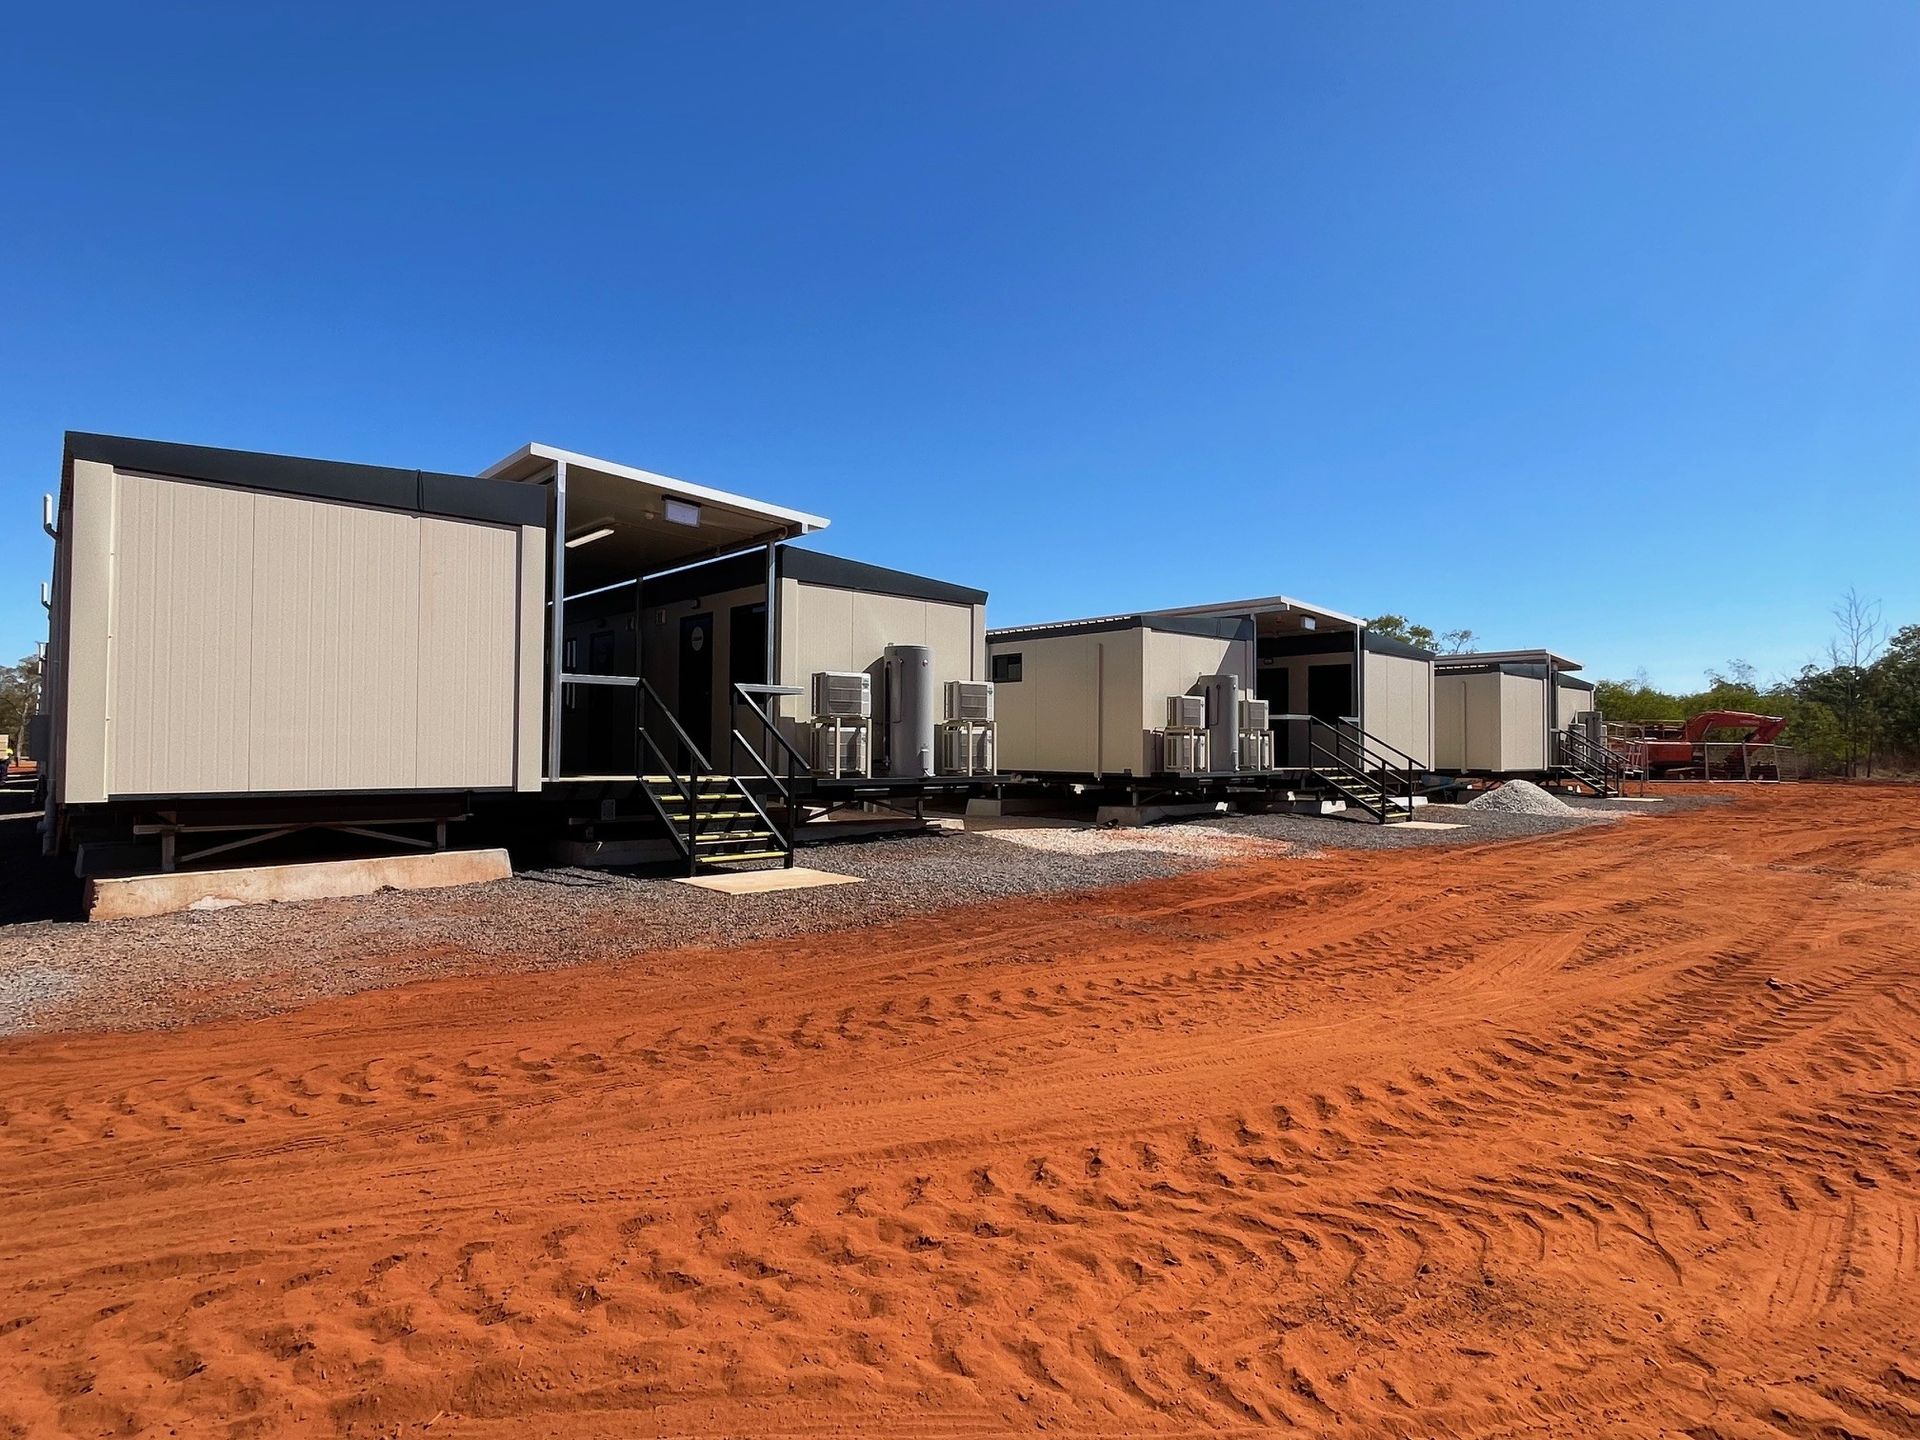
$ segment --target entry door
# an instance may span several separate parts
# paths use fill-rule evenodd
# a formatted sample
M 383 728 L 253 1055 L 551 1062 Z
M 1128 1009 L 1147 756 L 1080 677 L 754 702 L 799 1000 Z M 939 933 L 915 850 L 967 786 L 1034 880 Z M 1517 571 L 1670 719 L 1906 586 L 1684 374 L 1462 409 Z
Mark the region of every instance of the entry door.
M 677 718 L 694 745 L 712 759 L 711 735 L 712 727 L 714 628 L 711 612 L 682 617 L 680 629 Z
M 1283 666 L 1260 667 L 1256 672 L 1255 687 L 1256 698 L 1266 701 L 1269 707 L 1270 725 L 1275 737 L 1275 764 L 1281 768 L 1305 764 L 1304 725 L 1293 722 L 1283 722 L 1276 717 L 1291 713 L 1289 690 L 1290 671 Z
M 1351 712 L 1353 668 L 1351 662 L 1337 665 L 1313 665 L 1308 668 L 1307 713 L 1321 720 L 1336 722 Z

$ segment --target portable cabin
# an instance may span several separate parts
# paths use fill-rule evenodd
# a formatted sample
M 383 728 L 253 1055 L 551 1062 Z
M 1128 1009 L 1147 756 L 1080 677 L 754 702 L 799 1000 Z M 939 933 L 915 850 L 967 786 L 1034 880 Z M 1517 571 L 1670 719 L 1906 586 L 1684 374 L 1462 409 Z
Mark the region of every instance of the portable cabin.
M 783 766 L 772 737 L 755 734 L 742 757 L 723 728 L 739 675 L 781 676 L 815 665 L 863 663 L 886 644 L 931 646 L 940 664 L 975 675 L 983 667 L 983 594 L 816 557 L 786 561 L 784 543 L 820 531 L 824 517 L 541 444 L 526 445 L 476 477 L 95 435 L 68 434 L 57 503 L 51 496 L 44 524 L 54 540 L 44 738 L 48 849 L 158 842 L 163 867 L 303 829 L 332 829 L 409 844 L 441 843 L 446 823 L 487 807 L 532 824 L 612 823 L 624 819 L 663 826 L 689 866 L 785 852 L 816 778 L 760 781 Z M 598 638 L 589 618 L 624 587 L 634 613 L 630 649 Z M 709 827 L 710 812 L 758 815 L 761 828 L 735 833 Z M 924 774 L 892 786 L 922 792 L 940 783 Z M 400 827 L 430 826 L 432 841 L 402 836 Z M 692 582 L 689 567 L 725 562 Z
M 129 812 L 160 826 L 190 810 L 208 826 L 236 817 L 264 825 L 316 810 L 315 797 L 346 798 L 361 823 L 447 817 L 472 792 L 536 791 L 540 787 L 546 500 L 537 490 L 466 476 L 355 465 L 87 434 L 67 435 L 57 504 L 49 497 L 46 525 L 55 542 L 44 718 L 49 849 Z
M 1356 720 L 1364 734 L 1400 753 L 1416 769 L 1433 765 L 1434 654 L 1374 630 L 1360 618 L 1280 595 L 1158 611 L 1168 617 L 1245 617 L 1253 623 L 1256 656 L 1252 691 L 1274 717 L 1276 766 L 1299 768 L 1309 764 L 1304 724 L 1281 724 L 1277 717 L 1303 714 L 1333 724 Z
M 1230 676 L 1240 685 L 1253 670 L 1253 624 L 1245 617 L 1191 617 L 1137 614 L 994 630 L 987 634 L 987 657 L 996 692 L 1000 770 L 1048 780 L 1146 777 L 1173 771 L 1160 747 L 1169 722 L 1169 698 L 1186 696 L 1204 679 Z M 1233 771 L 1232 763 L 1198 769 Z
M 1563 758 L 1554 736 L 1594 709 L 1594 685 L 1573 673 L 1581 664 L 1549 650 L 1515 650 L 1444 656 L 1435 662 L 1435 768 L 1451 774 L 1497 777 L 1545 777 L 1553 775 Z

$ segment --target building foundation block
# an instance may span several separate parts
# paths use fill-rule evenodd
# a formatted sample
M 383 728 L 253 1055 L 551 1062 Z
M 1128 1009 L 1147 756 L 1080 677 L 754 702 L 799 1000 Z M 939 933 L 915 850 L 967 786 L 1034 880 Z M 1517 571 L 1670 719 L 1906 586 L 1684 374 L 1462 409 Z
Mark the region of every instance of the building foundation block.
M 508 879 L 512 870 L 505 849 L 480 849 L 109 878 L 89 879 L 84 897 L 89 921 L 159 916 L 189 910 L 372 894 L 384 889 L 420 890 Z

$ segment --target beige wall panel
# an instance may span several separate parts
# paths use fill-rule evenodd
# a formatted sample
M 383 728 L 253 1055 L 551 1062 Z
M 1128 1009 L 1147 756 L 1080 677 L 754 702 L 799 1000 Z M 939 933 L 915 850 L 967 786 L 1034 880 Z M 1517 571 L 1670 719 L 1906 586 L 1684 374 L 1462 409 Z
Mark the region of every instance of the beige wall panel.
M 1504 768 L 1502 705 L 1502 675 L 1490 672 L 1461 677 L 1466 696 L 1466 741 L 1467 767 L 1475 771 L 1498 772 Z
M 1022 656 L 1023 680 L 996 687 L 998 763 L 1003 770 L 1086 773 L 1102 772 L 1103 723 L 1115 733 L 1106 746 L 1123 768 L 1134 763 L 1123 758 L 1138 746 L 1137 649 L 1126 632 L 1021 639 L 989 646 L 989 654 L 1017 653 Z M 1133 687 L 1113 685 L 1114 673 L 1136 677 Z M 1103 703 L 1109 696 L 1116 715 L 1103 715 Z M 1108 681 L 1103 694 L 1103 671 Z
M 254 566 L 255 622 L 252 632 L 251 787 L 256 790 L 336 790 L 408 788 L 418 784 L 420 521 L 414 516 L 291 497 L 258 495 Z
M 520 529 L 518 547 L 519 613 L 517 626 L 516 699 L 514 786 L 523 792 L 540 790 L 545 761 L 543 742 L 544 726 L 547 554 L 545 529 L 526 525 Z
M 250 492 L 116 473 L 115 555 L 107 738 L 109 789 L 115 795 L 242 792 L 249 788 L 250 638 L 255 629 L 253 552 L 257 498 Z
M 1544 738 L 1546 691 L 1544 680 L 1504 674 L 1499 677 L 1501 683 L 1501 769 L 1510 772 L 1535 771 L 1543 769 L 1546 763 Z
M 1433 668 L 1430 662 L 1407 657 L 1368 652 L 1366 656 L 1363 728 L 1424 766 L 1432 763 Z
M 98 803 L 109 794 L 108 719 L 111 683 L 114 570 L 113 548 L 118 488 L 110 466 L 77 460 L 73 466 L 70 502 L 61 520 L 50 629 L 55 743 L 52 774 L 53 799 L 62 803 Z
M 1433 764 L 1435 769 L 1445 772 L 1458 772 L 1468 769 L 1466 737 L 1467 733 L 1467 677 L 1458 675 L 1435 675 L 1434 680 L 1434 709 Z
M 502 527 L 424 517 L 418 521 L 419 584 L 418 605 L 418 706 L 416 728 L 416 784 L 425 788 L 488 788 L 514 784 L 519 582 L 518 532 Z
M 1096 634 L 1092 658 L 1092 684 L 1098 697 L 1096 761 L 1091 768 L 1100 774 L 1147 774 L 1153 770 L 1154 758 L 1145 731 L 1142 693 L 1148 666 L 1148 632 L 1139 629 Z M 1042 716 L 1042 727 L 1052 723 L 1051 717 Z M 1164 725 L 1164 711 L 1154 725 Z
M 1594 708 L 1596 703 L 1595 691 L 1561 684 L 1556 686 L 1556 698 L 1557 702 L 1555 724 L 1556 729 L 1564 729 L 1571 724 L 1578 714 Z

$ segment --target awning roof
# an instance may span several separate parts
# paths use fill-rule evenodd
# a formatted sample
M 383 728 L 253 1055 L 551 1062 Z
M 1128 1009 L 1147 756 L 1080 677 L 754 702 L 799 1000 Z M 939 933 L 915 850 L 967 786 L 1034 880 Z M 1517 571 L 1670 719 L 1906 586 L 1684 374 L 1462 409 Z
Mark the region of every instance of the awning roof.
M 552 446 L 531 442 L 482 472 L 485 477 L 538 484 L 549 484 L 559 464 L 566 465 L 566 592 L 571 595 L 674 568 L 758 544 L 794 538 L 828 528 L 824 517 Z M 680 519 L 668 518 L 669 501 L 690 507 Z
M 1441 669 L 1514 663 L 1550 665 L 1556 670 L 1567 671 L 1583 669 L 1582 663 L 1546 649 L 1517 649 L 1498 651 L 1463 653 L 1439 656 L 1435 662 L 1436 668 Z
M 1214 615 L 1279 615 L 1302 616 L 1318 621 L 1323 620 L 1356 628 L 1366 624 L 1361 618 L 1281 595 L 1157 610 L 1153 614 L 1193 616 Z

